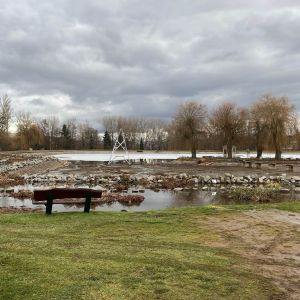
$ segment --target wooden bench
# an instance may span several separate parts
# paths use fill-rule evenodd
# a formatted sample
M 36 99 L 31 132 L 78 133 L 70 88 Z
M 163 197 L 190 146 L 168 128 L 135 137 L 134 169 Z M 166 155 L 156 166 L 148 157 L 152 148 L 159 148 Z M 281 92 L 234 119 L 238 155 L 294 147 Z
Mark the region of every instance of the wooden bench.
M 85 198 L 85 200 L 81 202 L 75 201 L 76 204 L 80 203 L 84 204 L 84 212 L 89 213 L 91 204 L 91 198 L 101 198 L 102 194 L 102 190 L 98 190 L 79 188 L 53 188 L 55 189 L 41 190 L 34 190 L 33 204 L 39 204 L 44 203 L 46 206 L 46 214 L 52 214 L 52 204 L 59 204 L 73 203 L 69 201 L 64 203 L 60 202 L 59 203 L 55 203 L 54 200 L 59 199 L 76 199 Z
M 286 164 L 286 166 L 287 166 L 289 171 L 293 172 L 294 166 L 293 164 Z

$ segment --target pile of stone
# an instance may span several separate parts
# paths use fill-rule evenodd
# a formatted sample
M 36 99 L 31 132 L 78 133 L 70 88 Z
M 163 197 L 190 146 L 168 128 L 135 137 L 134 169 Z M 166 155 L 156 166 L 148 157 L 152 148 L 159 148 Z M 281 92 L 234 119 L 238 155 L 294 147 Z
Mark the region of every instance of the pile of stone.
M 57 160 L 51 157 L 41 156 L 37 158 L 32 158 L 25 160 L 17 161 L 13 161 L 10 163 L 9 164 L 7 159 L 5 162 L 5 163 L 0 164 L 0 173 L 4 173 L 18 170 L 18 169 L 26 167 L 31 166 L 37 165 L 43 162 L 53 160 Z
M 300 187 L 300 176 L 296 176 L 288 177 L 284 174 L 277 176 L 259 176 L 255 175 L 235 176 L 232 174 L 226 173 L 222 176 L 217 176 L 201 175 L 197 176 L 184 174 L 172 175 L 123 175 L 119 176 L 113 175 L 102 176 L 97 174 L 92 174 L 87 176 L 78 174 L 72 175 L 57 175 L 53 174 L 35 175 L 24 175 L 23 178 L 26 183 L 42 185 L 60 184 L 73 185 L 99 185 L 105 188 L 118 190 L 119 191 L 128 189 L 131 186 L 142 186 L 151 189 L 169 189 L 198 188 L 205 186 L 216 186 L 239 185 L 263 185 L 273 183 L 277 183 L 288 186 Z

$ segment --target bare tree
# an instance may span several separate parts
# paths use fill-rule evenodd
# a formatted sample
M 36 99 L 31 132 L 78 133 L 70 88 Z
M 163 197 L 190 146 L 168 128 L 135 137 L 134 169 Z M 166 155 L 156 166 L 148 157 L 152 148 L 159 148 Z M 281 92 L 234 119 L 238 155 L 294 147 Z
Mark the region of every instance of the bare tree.
M 178 138 L 180 138 L 188 142 L 192 154 L 192 158 L 196 158 L 196 152 L 198 143 L 199 133 L 204 129 L 205 123 L 207 116 L 207 111 L 205 106 L 196 102 L 189 101 L 182 104 L 178 107 L 177 111 L 173 120 L 173 126 L 178 134 Z
M 0 132 L 8 134 L 9 128 L 10 123 L 12 118 L 12 107 L 11 100 L 6 93 L 5 95 L 1 96 L 0 101 Z
M 118 117 L 114 116 L 106 116 L 101 119 L 102 123 L 105 129 L 110 135 L 112 140 L 115 138 L 118 130 Z
M 25 149 L 32 148 L 36 149 L 40 147 L 43 143 L 43 133 L 41 129 L 31 117 L 30 113 L 27 113 L 23 112 L 18 114 L 17 119 L 17 135 L 20 149 Z
M 236 139 L 240 133 L 242 133 L 245 127 L 245 122 L 247 113 L 245 109 L 239 108 L 234 103 L 228 102 L 224 102 L 219 105 L 213 112 L 210 121 L 211 126 L 215 131 L 217 133 L 222 133 L 224 138 L 224 142 L 227 147 L 228 158 L 232 159 L 232 150 L 233 144 Z
M 98 131 L 95 129 L 89 126 L 90 125 L 86 122 L 87 123 L 82 123 L 78 125 L 78 132 L 80 144 L 80 148 L 83 149 L 94 149 L 99 148 L 100 144 L 100 140 L 98 135 Z
M 41 120 L 39 125 L 43 132 L 45 139 L 45 143 L 46 149 L 50 149 L 50 150 L 54 149 L 58 147 L 58 141 L 55 141 L 58 139 L 59 135 L 59 121 L 57 117 L 53 116 L 50 116 L 45 119 Z
M 266 142 L 268 137 L 269 132 L 268 127 L 268 118 L 267 113 L 265 109 L 264 104 L 262 101 L 258 101 L 251 106 L 250 111 L 250 121 L 252 130 L 255 137 L 255 141 L 257 154 L 257 158 L 261 158 L 264 148 Z
M 296 123 L 295 110 L 294 106 L 290 103 L 287 97 L 277 97 L 270 94 L 262 96 L 261 102 L 261 106 L 265 113 L 267 122 L 268 129 L 270 134 L 273 146 L 275 150 L 275 159 L 281 159 L 282 149 L 287 136 L 288 132 L 292 132 L 296 127 Z

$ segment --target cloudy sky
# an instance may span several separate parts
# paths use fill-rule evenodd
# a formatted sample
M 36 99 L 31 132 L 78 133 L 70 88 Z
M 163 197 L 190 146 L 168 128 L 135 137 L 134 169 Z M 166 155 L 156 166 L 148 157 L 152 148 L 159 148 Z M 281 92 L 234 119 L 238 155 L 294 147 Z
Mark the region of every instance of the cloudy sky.
M 95 122 L 105 115 L 139 116 L 169 118 L 173 114 L 177 104 L 190 99 L 204 102 L 210 107 L 224 100 L 230 100 L 244 106 L 254 101 L 265 92 L 288 96 L 300 112 L 300 0 L 249 0 L 149 0 L 145 1 L 129 0 L 53 0 L 49 1 L 33 0 L 0 0 L 0 94 L 7 93 L 13 100 L 15 111 L 25 110 L 30 111 L 37 117 L 55 115 L 61 118 L 74 118 Z

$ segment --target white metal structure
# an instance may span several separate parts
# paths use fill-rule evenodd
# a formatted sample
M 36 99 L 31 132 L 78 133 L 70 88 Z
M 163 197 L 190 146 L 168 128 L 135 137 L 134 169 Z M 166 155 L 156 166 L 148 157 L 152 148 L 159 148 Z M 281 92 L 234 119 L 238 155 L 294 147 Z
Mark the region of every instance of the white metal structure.
M 120 128 L 118 135 L 114 144 L 113 150 L 112 150 L 108 164 L 110 164 L 115 160 L 119 160 L 117 161 L 123 160 L 130 164 L 129 159 L 129 154 L 127 148 L 126 141 L 124 133 L 125 132 L 121 129 Z M 122 151 L 122 154 L 117 153 L 118 149 Z

